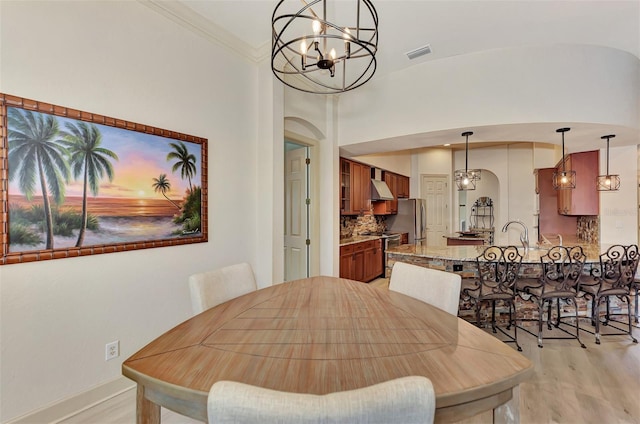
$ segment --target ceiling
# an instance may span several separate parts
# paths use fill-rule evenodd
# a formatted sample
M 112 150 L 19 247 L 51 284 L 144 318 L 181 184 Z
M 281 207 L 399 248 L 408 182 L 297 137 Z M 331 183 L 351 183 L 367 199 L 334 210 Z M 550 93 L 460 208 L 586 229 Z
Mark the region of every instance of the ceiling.
M 376 56 L 378 65 L 374 79 L 416 64 L 488 50 L 531 45 L 560 44 L 582 44 L 604 46 L 628 52 L 640 59 L 640 0 L 626 0 L 622 1 L 552 0 L 466 1 L 372 0 L 379 17 L 379 48 Z M 252 60 L 259 61 L 269 57 L 271 45 L 271 17 L 277 0 L 183 0 L 177 1 L 139 0 L 143 3 L 196 32 L 226 46 Z M 410 149 L 422 146 L 434 146 L 460 139 L 459 128 L 451 131 L 420 135 L 419 139 L 411 136 L 377 141 L 362 147 L 360 154 L 386 151 L 392 143 L 396 149 Z M 540 139 L 547 140 L 550 128 L 537 124 L 530 126 L 496 126 L 483 128 L 484 142 L 509 141 L 538 141 L 537 134 L 546 134 Z M 594 143 L 580 146 L 581 150 L 601 148 L 602 127 L 598 123 L 572 129 L 571 137 L 583 134 Z M 619 130 L 616 144 L 637 144 L 640 135 L 637 129 L 609 128 Z M 406 57 L 405 52 L 430 44 L 433 53 L 411 61 Z M 520 134 L 528 134 L 529 140 L 521 140 Z M 341 5 L 349 0 L 335 0 Z

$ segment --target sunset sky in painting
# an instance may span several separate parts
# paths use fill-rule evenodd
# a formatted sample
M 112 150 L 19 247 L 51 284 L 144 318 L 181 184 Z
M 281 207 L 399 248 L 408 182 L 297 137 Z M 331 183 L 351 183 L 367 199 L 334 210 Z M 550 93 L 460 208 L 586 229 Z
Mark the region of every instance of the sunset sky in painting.
M 114 179 L 110 183 L 106 177 L 101 182 L 98 196 L 106 197 L 152 198 L 163 199 L 162 193 L 156 193 L 153 188 L 153 178 L 158 178 L 160 174 L 166 174 L 171 186 L 170 191 L 166 193 L 168 197 L 181 200 L 188 186 L 188 180 L 181 180 L 180 169 L 172 174 L 171 169 L 176 160 L 166 161 L 167 154 L 173 150 L 169 145 L 170 141 L 177 144 L 177 140 L 96 124 L 102 133 L 102 147 L 117 153 L 119 160 L 111 160 L 114 170 Z M 66 187 L 66 197 L 82 196 L 82 180 L 70 182 Z M 196 166 L 198 172 L 201 168 L 201 148 L 199 144 L 187 142 L 183 142 L 187 147 L 188 151 L 196 157 Z M 21 194 L 16 181 L 11 181 L 9 188 L 10 194 L 15 195 Z M 74 120 L 58 117 L 60 131 L 66 130 L 66 123 Z M 197 172 L 192 178 L 192 184 L 199 186 L 201 174 Z M 39 184 L 35 194 L 41 195 Z

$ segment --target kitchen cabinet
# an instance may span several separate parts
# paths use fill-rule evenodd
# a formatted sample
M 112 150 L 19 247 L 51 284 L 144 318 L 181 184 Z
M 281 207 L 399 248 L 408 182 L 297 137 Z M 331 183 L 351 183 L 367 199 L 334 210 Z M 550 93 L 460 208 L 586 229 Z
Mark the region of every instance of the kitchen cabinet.
M 404 176 L 398 174 L 396 177 L 397 197 L 400 198 L 409 198 L 409 189 L 410 181 L 409 177 Z
M 542 241 L 541 235 L 572 234 L 576 234 L 577 230 L 577 216 L 571 216 L 558 214 L 559 204 L 558 196 L 562 195 L 565 190 L 555 190 L 553 187 L 553 175 L 557 168 L 542 168 L 535 170 L 538 201 L 538 241 Z
M 376 239 L 347 245 L 340 247 L 340 277 L 364 282 L 368 282 L 378 277 L 383 273 L 382 246 L 380 239 Z
M 599 151 L 589 151 L 570 154 L 564 158 L 566 170 L 572 170 L 576 172 L 576 187 L 572 189 L 557 190 L 557 203 L 558 213 L 562 215 L 589 215 L 594 216 L 599 214 L 599 193 L 596 188 L 596 183 L 599 170 Z M 556 169 L 562 171 L 562 161 L 557 165 Z
M 340 191 L 341 215 L 358 215 L 368 210 L 370 198 L 370 180 L 371 168 L 367 165 L 341 158 L 340 163 L 341 188 Z
M 383 268 L 382 247 L 381 242 L 383 242 L 379 239 L 373 241 L 372 245 L 369 246 L 364 252 L 365 255 L 364 260 L 364 277 L 363 281 L 368 282 L 380 276 L 383 272 Z

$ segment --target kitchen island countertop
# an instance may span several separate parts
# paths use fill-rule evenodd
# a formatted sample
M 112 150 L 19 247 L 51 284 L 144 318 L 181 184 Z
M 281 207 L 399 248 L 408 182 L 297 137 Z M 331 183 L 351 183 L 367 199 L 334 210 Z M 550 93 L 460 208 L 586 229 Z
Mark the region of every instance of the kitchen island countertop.
M 477 257 L 489 246 L 475 246 L 471 245 L 463 246 L 428 246 L 409 244 L 389 248 L 386 254 L 397 256 L 403 255 L 417 257 L 465 262 L 475 261 Z M 611 245 L 581 244 L 587 257 L 587 262 L 593 263 L 599 261 L 599 255 L 605 251 Z M 531 248 L 523 258 L 523 263 L 540 263 L 540 257 L 547 253 L 548 247 L 543 246 Z M 521 252 L 522 248 L 518 246 Z

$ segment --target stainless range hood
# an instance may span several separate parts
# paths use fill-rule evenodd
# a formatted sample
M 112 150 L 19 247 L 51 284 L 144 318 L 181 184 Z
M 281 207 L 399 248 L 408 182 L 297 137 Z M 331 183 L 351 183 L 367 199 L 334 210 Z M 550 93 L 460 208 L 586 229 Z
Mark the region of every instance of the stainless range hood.
M 382 179 L 382 171 L 378 168 L 372 168 L 371 200 L 374 201 L 395 200 L 392 193 L 387 185 Z

